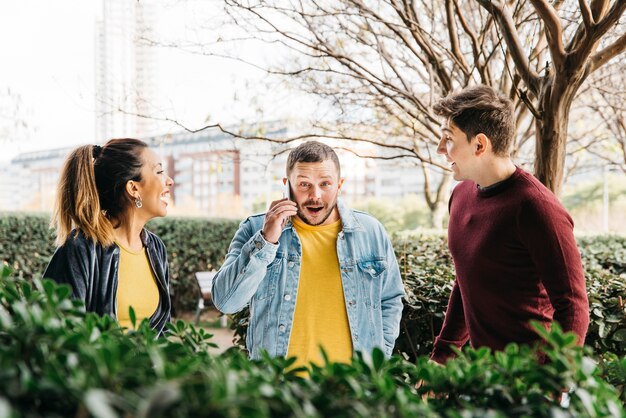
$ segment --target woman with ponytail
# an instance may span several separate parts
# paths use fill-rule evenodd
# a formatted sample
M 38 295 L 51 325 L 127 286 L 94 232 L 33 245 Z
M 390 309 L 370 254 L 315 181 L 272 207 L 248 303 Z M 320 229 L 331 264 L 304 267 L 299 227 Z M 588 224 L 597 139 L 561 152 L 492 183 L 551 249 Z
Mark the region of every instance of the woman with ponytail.
M 131 328 L 129 308 L 133 307 L 138 322 L 147 317 L 151 326 L 161 334 L 171 317 L 171 304 L 169 296 L 169 273 L 166 250 L 162 240 L 143 227 L 151 218 L 166 216 L 170 189 L 174 182 L 164 171 L 158 156 L 142 141 L 135 139 L 112 139 L 103 146 L 89 145 L 78 147 L 68 156 L 60 176 L 52 222 L 56 230 L 57 249 L 44 273 L 44 277 L 72 286 L 74 297 L 84 301 L 87 311 L 113 316 L 123 326 Z

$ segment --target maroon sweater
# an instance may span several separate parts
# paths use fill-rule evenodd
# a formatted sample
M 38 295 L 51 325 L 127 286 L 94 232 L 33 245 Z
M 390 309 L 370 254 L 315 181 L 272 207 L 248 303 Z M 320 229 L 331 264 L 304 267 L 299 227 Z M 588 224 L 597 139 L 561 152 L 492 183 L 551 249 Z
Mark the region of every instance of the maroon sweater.
M 510 178 L 488 190 L 480 190 L 473 181 L 462 182 L 454 190 L 449 204 L 450 218 L 448 231 L 449 247 L 455 264 L 456 280 L 450 297 L 443 327 L 434 344 L 432 360 L 442 363 L 453 354 L 449 345 L 461 347 L 469 340 L 473 347 L 487 346 L 494 350 L 501 350 L 509 343 L 531 343 L 540 339 L 528 323 L 534 318 L 548 327 L 553 320 L 558 322 L 565 331 L 572 331 L 579 336 L 579 344 L 583 344 L 589 321 L 589 310 L 581 259 L 573 234 L 573 221 L 554 195 L 528 172 L 518 168 Z

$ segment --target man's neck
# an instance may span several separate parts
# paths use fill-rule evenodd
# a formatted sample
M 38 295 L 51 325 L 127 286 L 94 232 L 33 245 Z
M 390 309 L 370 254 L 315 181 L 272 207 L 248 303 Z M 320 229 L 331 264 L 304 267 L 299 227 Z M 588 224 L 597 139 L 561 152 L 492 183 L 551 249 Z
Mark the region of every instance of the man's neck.
M 485 167 L 481 170 L 480 177 L 476 182 L 480 188 L 486 188 L 503 181 L 507 179 L 516 171 L 516 167 L 509 157 L 497 157 L 489 161 Z

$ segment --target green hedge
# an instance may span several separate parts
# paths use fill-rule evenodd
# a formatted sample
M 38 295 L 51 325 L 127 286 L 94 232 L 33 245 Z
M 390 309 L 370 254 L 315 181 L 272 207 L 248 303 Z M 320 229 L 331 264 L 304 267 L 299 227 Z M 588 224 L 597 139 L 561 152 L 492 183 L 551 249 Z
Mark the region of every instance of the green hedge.
M 168 249 L 168 257 L 171 275 L 171 288 L 172 300 L 175 312 L 194 310 L 198 299 L 198 288 L 194 273 L 200 271 L 205 271 L 219 268 L 223 262 L 228 247 L 239 225 L 239 221 L 192 218 L 162 218 L 151 221 L 146 227 L 162 239 Z
M 427 355 L 432 351 L 434 339 L 438 335 L 443 323 L 444 316 L 454 279 L 454 268 L 451 256 L 447 247 L 447 240 L 443 234 L 409 235 L 395 236 L 394 247 L 397 257 L 407 296 L 405 300 L 399 336 L 396 342 L 395 351 L 406 353 L 411 360 L 420 355 Z
M 50 216 L 41 214 L 4 214 L 0 213 L 0 260 L 10 265 L 17 277 L 31 279 L 41 276 L 55 249 L 53 231 L 49 228 Z
M 427 357 L 419 357 L 414 365 L 397 356 L 387 361 L 380 350 L 355 357 L 351 364 L 328 363 L 310 367 L 308 377 L 303 377 L 300 370 L 289 369 L 293 360 L 265 358 L 260 361 L 250 361 L 240 350 L 232 349 L 222 354 L 211 354 L 211 335 L 182 321 L 170 325 L 168 338 L 157 339 L 146 321 L 136 331 L 125 334 L 111 318 L 85 314 L 80 302 L 69 300 L 70 288 L 47 281 L 30 282 L 9 278 L 4 271 L 0 276 L 0 417 L 68 417 L 126 418 L 207 416 L 216 417 L 539 417 L 620 417 L 626 414 L 623 406 L 626 360 L 613 357 L 600 362 L 580 347 L 573 347 L 574 335 L 563 335 L 557 328 L 543 333 L 546 343 L 543 349 L 550 361 L 546 365 L 537 364 L 535 353 L 528 347 L 508 346 L 504 352 L 493 354 L 487 349 L 467 350 L 444 367 L 429 363 Z M 562 390 L 568 390 L 569 402 L 560 402 Z
M 444 235 L 428 233 L 415 235 L 401 234 L 394 237 L 394 245 L 407 294 L 401 322 L 400 334 L 396 342 L 395 353 L 401 353 L 411 360 L 431 352 L 434 340 L 441 328 L 454 278 L 454 267 L 447 245 L 447 240 Z M 590 306 L 590 325 L 585 343 L 597 353 L 611 352 L 626 357 L 626 237 L 613 236 L 581 237 L 578 244 L 582 254 Z M 248 320 L 248 309 L 235 315 L 230 327 L 235 331 L 235 342 L 244 347 Z
M 454 271 L 445 236 L 438 234 L 400 234 L 393 239 L 407 293 L 401 326 L 401 333 L 396 344 L 396 352 L 403 352 L 411 359 L 430 352 L 434 338 L 440 330 L 454 276 Z M 610 352 L 626 356 L 626 238 L 617 236 L 579 237 L 579 244 L 584 264 L 591 309 L 591 321 L 586 343 L 598 353 Z M 166 218 L 153 221 L 147 226 L 163 239 L 168 249 L 172 280 L 171 290 L 176 311 L 195 309 L 198 291 L 193 273 L 219 267 L 239 222 L 200 219 Z M 53 251 L 53 236 L 47 225 L 48 219 L 41 215 L 0 215 L 0 258 L 11 265 L 20 277 L 30 279 L 40 276 Z M 247 320 L 245 311 L 234 316 L 233 326 L 239 343 L 244 342 Z
M 395 247 L 408 296 L 405 302 L 400 335 L 396 344 L 396 352 L 406 352 L 411 358 L 431 352 L 433 342 L 443 323 L 443 318 L 454 277 L 454 269 L 444 236 L 431 234 L 411 236 L 406 234 L 395 238 Z M 590 306 L 590 326 L 585 343 L 598 353 L 611 352 L 626 356 L 626 294 L 626 237 L 614 236 L 579 237 L 578 242 L 582 257 Z
M 219 268 L 224 258 L 228 246 L 238 226 L 239 221 L 192 218 L 163 218 L 151 221 L 146 227 L 162 239 L 167 247 L 171 278 L 171 295 L 175 312 L 187 311 L 195 309 L 199 290 L 193 273 Z M 18 277 L 29 279 L 40 278 L 55 249 L 53 230 L 49 228 L 49 216 L 44 214 L 18 214 L 0 214 L 0 260 L 9 264 Z

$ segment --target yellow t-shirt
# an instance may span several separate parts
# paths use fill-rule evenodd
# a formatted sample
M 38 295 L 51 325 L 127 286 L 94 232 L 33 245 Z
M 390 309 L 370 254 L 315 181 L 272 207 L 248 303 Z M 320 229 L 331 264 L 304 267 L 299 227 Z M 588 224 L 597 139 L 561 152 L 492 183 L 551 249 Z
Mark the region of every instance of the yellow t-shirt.
M 323 359 L 320 352 L 320 346 L 323 347 L 329 359 L 335 362 L 350 362 L 352 355 L 352 342 L 336 249 L 337 236 L 341 228 L 341 221 L 322 226 L 310 226 L 293 217 L 292 221 L 302 245 L 302 260 L 294 316 L 287 357 L 296 356 L 297 360 L 293 368 L 310 363 L 323 364 Z
M 132 306 L 135 312 L 136 318 L 136 325 L 138 326 L 144 318 L 150 318 L 154 313 L 158 305 L 160 298 L 157 285 L 148 258 L 147 251 L 145 247 L 140 251 L 136 253 L 125 248 L 117 242 L 116 243 L 120 249 L 120 256 L 118 277 L 117 298 L 117 319 L 120 325 L 128 328 L 132 328 L 129 313 L 129 307 Z

